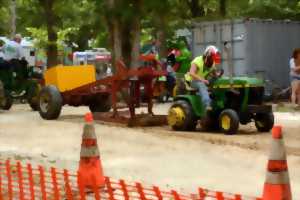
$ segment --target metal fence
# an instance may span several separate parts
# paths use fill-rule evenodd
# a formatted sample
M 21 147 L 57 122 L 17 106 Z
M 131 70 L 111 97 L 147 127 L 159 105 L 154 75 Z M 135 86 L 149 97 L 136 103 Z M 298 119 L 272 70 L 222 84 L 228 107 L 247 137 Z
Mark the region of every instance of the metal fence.
M 192 30 L 192 49 L 194 56 L 201 54 L 207 45 L 217 45 L 223 53 L 222 66 L 228 74 L 228 67 L 231 62 L 235 70 L 234 69 L 236 75 L 258 76 L 270 81 L 274 87 L 284 88 L 288 86 L 290 82 L 289 73 L 289 60 L 292 55 L 293 49 L 300 47 L 300 42 L 299 38 L 300 32 L 300 22 L 294 22 L 286 20 L 268 20 L 250 19 L 246 20 L 234 20 L 216 21 L 195 23 Z M 228 42 L 232 48 L 231 49 L 231 58 L 228 58 L 224 50 L 224 42 Z

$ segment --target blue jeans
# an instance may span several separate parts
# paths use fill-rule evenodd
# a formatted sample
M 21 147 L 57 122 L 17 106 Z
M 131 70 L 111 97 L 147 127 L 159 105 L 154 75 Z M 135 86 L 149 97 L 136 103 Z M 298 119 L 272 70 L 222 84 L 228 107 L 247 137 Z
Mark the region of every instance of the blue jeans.
M 191 87 L 197 89 L 198 91 L 197 90 L 197 95 L 200 96 L 201 100 L 205 107 L 206 109 L 211 103 L 211 99 L 210 99 L 207 86 L 202 82 L 201 81 L 197 81 L 193 80 L 191 83 Z
M 299 76 L 290 75 L 292 76 L 290 76 L 291 82 L 297 80 L 298 80 L 299 82 L 300 78 Z

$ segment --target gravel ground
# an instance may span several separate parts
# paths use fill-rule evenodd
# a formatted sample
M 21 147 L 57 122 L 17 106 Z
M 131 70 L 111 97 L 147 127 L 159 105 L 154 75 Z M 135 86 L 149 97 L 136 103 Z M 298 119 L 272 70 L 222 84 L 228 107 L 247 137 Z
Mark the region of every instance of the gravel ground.
M 145 183 L 158 185 L 166 189 L 174 189 L 187 192 L 195 192 L 198 186 L 206 188 L 234 193 L 242 193 L 246 195 L 261 195 L 265 177 L 265 170 L 268 157 L 269 146 L 271 135 L 257 133 L 253 125 L 243 126 L 237 136 L 227 136 L 217 133 L 199 133 L 173 132 L 167 127 L 141 128 L 130 128 L 97 123 L 95 126 L 105 174 L 114 178 L 122 178 L 129 181 L 140 181 Z M 88 108 L 82 107 L 77 108 L 65 107 L 59 120 L 55 121 L 43 121 L 36 112 L 32 112 L 27 105 L 15 105 L 11 111 L 0 111 L 0 155 L 2 159 L 10 158 L 47 166 L 77 170 L 78 164 L 84 113 L 88 112 Z M 300 178 L 300 114 L 294 113 L 276 113 L 276 123 L 284 126 L 285 142 L 287 147 L 289 168 L 294 199 L 300 199 Z M 155 113 L 160 114 L 166 114 L 169 104 L 155 106 Z

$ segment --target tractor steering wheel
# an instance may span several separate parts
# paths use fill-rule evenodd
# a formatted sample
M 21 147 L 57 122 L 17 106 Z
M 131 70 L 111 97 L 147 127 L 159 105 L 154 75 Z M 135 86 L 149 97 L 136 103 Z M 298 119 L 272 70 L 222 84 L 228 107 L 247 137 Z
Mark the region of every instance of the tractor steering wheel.
M 209 86 L 212 86 L 214 83 L 216 81 L 223 76 L 224 72 L 224 70 L 223 69 L 219 69 L 215 71 L 214 72 L 209 79 Z

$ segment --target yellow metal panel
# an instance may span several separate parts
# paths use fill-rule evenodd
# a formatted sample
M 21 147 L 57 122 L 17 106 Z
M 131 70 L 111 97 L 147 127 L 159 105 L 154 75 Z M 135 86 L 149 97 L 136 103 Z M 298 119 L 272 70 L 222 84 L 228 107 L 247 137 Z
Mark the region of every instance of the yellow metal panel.
M 95 67 L 92 65 L 69 66 L 66 66 L 58 65 L 47 70 L 44 75 L 45 79 L 45 84 L 48 85 L 54 85 L 58 88 L 60 92 L 63 92 L 71 90 L 79 87 L 96 81 Z

